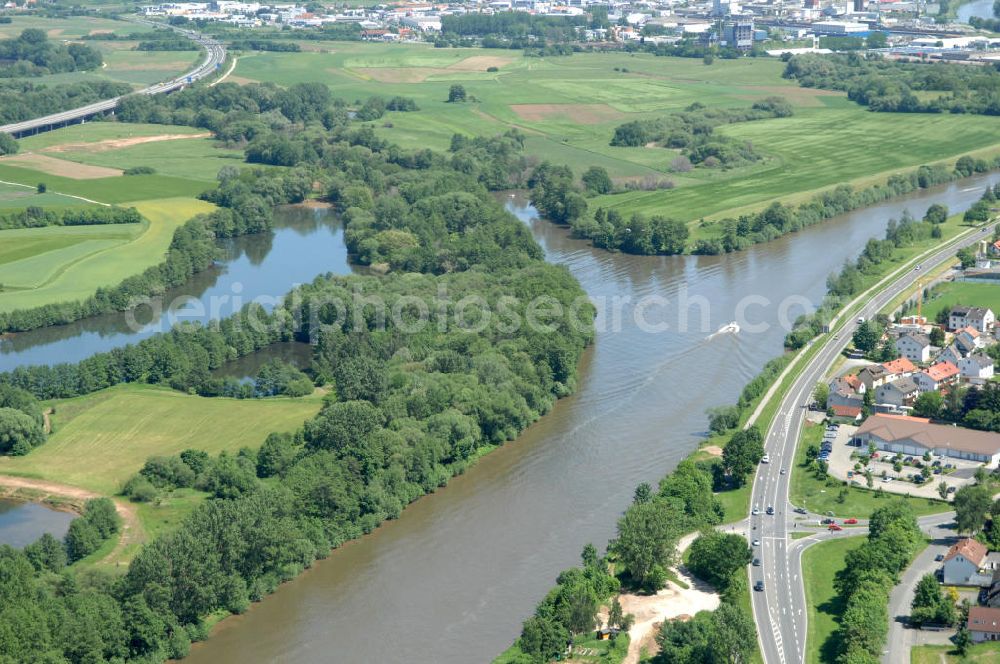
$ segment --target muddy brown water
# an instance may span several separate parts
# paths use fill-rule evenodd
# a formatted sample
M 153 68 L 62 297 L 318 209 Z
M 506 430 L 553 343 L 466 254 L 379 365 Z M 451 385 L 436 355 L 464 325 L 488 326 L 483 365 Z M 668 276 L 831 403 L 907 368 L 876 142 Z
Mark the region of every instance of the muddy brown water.
M 463 664 L 488 661 L 515 640 L 521 624 L 552 585 L 559 571 L 578 562 L 580 549 L 590 541 L 603 549 L 638 482 L 655 482 L 695 447 L 706 425 L 705 408 L 732 403 L 748 379 L 781 350 L 785 330 L 779 323 L 783 303 L 791 319 L 801 311 L 801 301 L 818 302 L 824 294 L 826 277 L 859 252 L 869 236 L 882 234 L 887 220 L 907 209 L 919 217 L 932 202 L 942 202 L 958 212 L 977 200 L 984 185 L 999 178 L 991 175 L 968 180 L 840 217 L 742 253 L 718 257 L 640 257 L 608 253 L 568 237 L 565 230 L 535 219 L 531 208 L 519 196 L 507 199 L 508 207 L 529 225 L 550 261 L 567 267 L 592 298 L 626 298 L 620 327 L 599 318 L 596 341 L 582 359 L 577 393 L 559 402 L 551 413 L 441 490 L 408 506 L 401 518 L 343 547 L 243 615 L 223 621 L 209 641 L 195 646 L 186 662 L 193 664 L 233 664 L 249 662 L 426 662 Z M 741 334 L 709 335 L 737 317 L 741 301 L 747 311 Z M 666 332 L 643 331 L 632 314 L 638 301 L 646 302 L 646 326 L 671 325 Z M 688 330 L 681 331 L 678 303 L 687 297 Z M 697 303 L 708 303 L 708 323 L 702 326 Z

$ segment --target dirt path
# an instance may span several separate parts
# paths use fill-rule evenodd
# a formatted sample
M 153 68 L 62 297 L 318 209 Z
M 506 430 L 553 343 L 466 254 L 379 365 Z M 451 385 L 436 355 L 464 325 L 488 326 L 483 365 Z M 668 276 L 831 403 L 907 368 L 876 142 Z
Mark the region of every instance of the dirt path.
M 224 74 L 217 79 L 211 83 L 210 83 L 208 87 L 213 87 L 224 81 L 232 74 L 236 67 L 239 57 L 233 57 L 232 61 L 230 66 Z
M 103 497 L 99 494 L 82 488 L 42 480 L 5 475 L 0 475 L 0 487 L 16 491 L 23 490 L 33 492 L 34 498 L 43 500 L 47 497 L 56 497 L 80 503 L 93 498 Z M 143 532 L 134 506 L 128 503 L 113 499 L 117 513 L 122 519 L 122 530 L 117 543 L 113 550 L 100 562 L 109 564 L 119 559 L 122 553 L 128 546 L 141 541 Z M 48 420 L 48 412 L 45 419 Z
M 50 434 L 52 430 L 51 421 L 51 416 L 55 410 L 51 407 L 43 412 L 43 430 L 45 434 Z
M 126 148 L 148 143 L 177 140 L 198 139 L 211 137 L 211 132 L 200 132 L 187 134 L 167 134 L 109 139 L 92 142 L 84 142 L 57 144 L 40 149 L 39 152 L 53 153 L 70 152 L 101 152 Z
M 635 622 L 629 632 L 630 641 L 628 652 L 622 664 L 638 664 L 642 650 L 652 653 L 655 649 L 655 636 L 659 626 L 663 621 L 676 618 L 683 615 L 692 616 L 701 611 L 711 611 L 716 609 L 720 602 L 718 594 L 706 584 L 693 578 L 682 566 L 675 569 L 678 579 L 688 586 L 687 590 L 672 582 L 654 595 L 621 594 L 618 599 L 625 614 L 632 613 L 635 617 Z M 678 556 L 694 541 L 699 533 L 693 533 L 681 539 L 678 544 Z

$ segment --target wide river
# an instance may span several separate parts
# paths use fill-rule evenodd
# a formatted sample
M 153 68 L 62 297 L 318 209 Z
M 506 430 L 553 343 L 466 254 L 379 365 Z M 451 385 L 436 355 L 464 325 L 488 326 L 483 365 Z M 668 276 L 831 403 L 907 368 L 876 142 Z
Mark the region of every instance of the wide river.
M 747 380 L 782 349 L 782 313 L 794 318 L 804 301 L 817 302 L 824 296 L 826 277 L 859 252 L 868 237 L 882 234 L 886 221 L 908 209 L 919 217 L 932 202 L 944 202 L 954 211 L 965 210 L 997 176 L 980 177 L 845 216 L 734 255 L 715 257 L 638 257 L 608 253 L 569 238 L 565 230 L 536 219 L 523 200 L 510 198 L 507 206 L 529 225 L 551 262 L 568 267 L 593 299 L 623 313 L 599 318 L 597 339 L 581 365 L 578 391 L 513 442 L 491 454 L 445 488 L 408 506 L 401 518 L 340 549 L 245 614 L 225 620 L 207 642 L 195 646 L 188 660 L 192 664 L 232 664 L 250 662 L 486 662 L 508 646 L 560 570 L 574 564 L 587 541 L 603 547 L 614 532 L 614 524 L 640 482 L 655 482 L 695 447 L 706 425 L 705 408 L 733 402 Z M 740 317 L 741 301 L 746 306 L 744 333 L 709 337 L 720 325 Z M 638 302 L 645 303 L 644 326 L 633 316 Z M 671 326 L 668 331 L 650 331 L 664 321 Z M 679 311 L 689 312 L 684 326 Z
M 971 2 L 965 3 L 960 6 L 956 12 L 958 21 L 964 23 L 968 23 L 970 17 L 975 16 L 981 18 L 994 18 L 993 9 L 993 0 L 974 0 Z

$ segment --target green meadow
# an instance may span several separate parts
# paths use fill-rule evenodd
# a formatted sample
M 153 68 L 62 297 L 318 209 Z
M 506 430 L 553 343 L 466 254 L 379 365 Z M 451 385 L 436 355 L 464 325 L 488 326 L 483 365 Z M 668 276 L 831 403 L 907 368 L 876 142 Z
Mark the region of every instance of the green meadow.
M 664 214 L 688 220 L 717 217 L 761 207 L 775 199 L 794 199 L 843 182 L 866 183 L 930 161 L 951 160 L 967 152 L 1000 152 L 1000 119 L 982 116 L 875 114 L 852 103 L 842 94 L 806 89 L 780 77 L 784 64 L 773 58 L 718 60 L 707 67 L 701 60 L 620 53 L 581 53 L 566 57 L 528 58 L 518 51 L 482 49 L 436 49 L 428 45 L 393 45 L 329 42 L 302 42 L 305 53 L 245 53 L 234 71 L 235 81 L 272 81 L 282 85 L 319 80 L 353 104 L 373 95 L 403 95 L 417 100 L 420 112 L 389 114 L 375 124 L 381 135 L 404 146 L 446 149 L 453 134 L 490 135 L 515 127 L 526 133 L 528 151 L 537 157 L 571 165 L 579 172 L 591 165 L 602 165 L 619 181 L 651 175 L 671 179 L 676 189 L 611 195 L 593 200 L 592 206 L 616 207 L 626 214 L 636 212 Z M 650 118 L 682 109 L 694 102 L 721 107 L 743 107 L 769 95 L 784 96 L 795 108 L 795 117 L 732 125 L 716 130 L 749 142 L 767 158 L 761 163 L 729 170 L 700 168 L 685 174 L 671 173 L 669 165 L 677 153 L 663 148 L 614 148 L 608 144 L 615 126 L 630 120 Z M 475 101 L 462 104 L 446 104 L 449 86 L 460 82 Z
M 949 310 L 956 305 L 988 307 L 995 312 L 1000 312 L 1000 285 L 994 283 L 972 282 L 945 282 L 935 288 L 932 299 L 924 304 L 923 313 L 932 321 L 942 309 Z
M 44 444 L 24 457 L 0 457 L 0 473 L 39 478 L 84 488 L 107 495 L 116 494 L 123 482 L 140 469 L 150 455 L 174 455 L 190 447 L 214 454 L 226 450 L 234 452 L 245 445 L 257 449 L 270 432 L 294 431 L 320 410 L 322 399 L 317 395 L 294 399 L 284 397 L 253 400 L 199 397 L 156 386 L 126 384 L 80 397 L 50 403 L 56 409 L 53 418 L 54 432 Z
M 862 537 L 837 538 L 811 546 L 802 553 L 802 567 L 808 615 L 806 642 L 806 663 L 811 664 L 834 661 L 837 653 L 837 646 L 834 637 L 845 604 L 834 588 L 835 575 L 845 566 L 845 558 L 848 552 L 858 547 L 866 540 Z

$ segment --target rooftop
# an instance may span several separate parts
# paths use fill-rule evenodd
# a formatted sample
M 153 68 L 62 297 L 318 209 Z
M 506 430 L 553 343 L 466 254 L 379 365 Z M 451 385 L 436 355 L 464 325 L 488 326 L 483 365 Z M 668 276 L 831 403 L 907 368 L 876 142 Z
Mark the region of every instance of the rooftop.
M 974 606 L 969 609 L 967 626 L 970 631 L 1000 633 L 1000 608 Z
M 970 561 L 977 566 L 981 566 L 988 554 L 988 548 L 983 544 L 976 540 L 970 538 L 966 538 L 952 546 L 944 557 L 944 561 L 950 560 L 956 556 L 961 555 L 966 559 Z
M 931 424 L 923 418 L 898 417 L 878 414 L 870 417 L 860 426 L 855 435 L 870 434 L 887 441 L 908 440 L 927 449 L 949 449 L 991 456 L 1000 452 L 1000 434 L 969 429 L 947 425 Z

